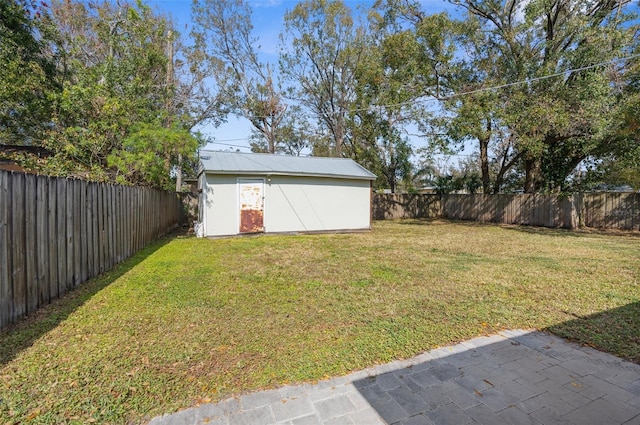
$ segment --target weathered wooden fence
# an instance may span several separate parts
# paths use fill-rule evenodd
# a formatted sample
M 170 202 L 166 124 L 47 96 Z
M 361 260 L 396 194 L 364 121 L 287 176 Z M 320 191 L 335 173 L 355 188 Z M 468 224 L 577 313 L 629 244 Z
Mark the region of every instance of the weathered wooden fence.
M 452 194 L 448 195 L 414 194 L 375 194 L 373 204 L 373 214 L 375 219 L 405 218 L 441 218 L 510 224 L 516 224 L 549 227 L 576 228 L 583 226 L 587 227 L 632 230 L 640 230 L 640 194 L 626 193 L 590 193 L 567 196 L 533 194 L 511 195 L 487 195 L 483 194 L 465 195 Z
M 88 280 L 106 271 L 133 254 L 177 224 L 181 213 L 181 203 L 174 193 L 147 188 L 131 187 L 4 171 L 0 170 L 0 329 L 28 314 Z

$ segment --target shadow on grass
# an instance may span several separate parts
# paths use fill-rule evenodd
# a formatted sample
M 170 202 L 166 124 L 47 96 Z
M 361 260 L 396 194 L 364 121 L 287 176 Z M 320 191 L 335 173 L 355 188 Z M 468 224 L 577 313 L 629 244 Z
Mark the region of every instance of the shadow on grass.
M 633 237 L 640 238 L 640 232 L 629 230 L 606 229 L 584 228 L 573 229 L 551 228 L 533 226 L 523 225 L 502 225 L 504 228 L 529 234 L 560 237 L 577 237 L 581 238 L 595 235 L 611 237 Z
M 442 218 L 403 218 L 389 220 L 395 220 L 402 225 L 425 225 L 448 224 L 454 224 L 471 228 L 492 227 L 497 226 L 507 230 L 520 232 L 535 235 L 562 237 L 574 237 L 581 238 L 595 235 L 617 237 L 631 237 L 640 238 L 640 232 L 632 230 L 604 229 L 588 228 L 569 229 L 561 228 L 552 228 L 528 225 L 524 224 L 508 224 L 489 222 L 483 222 L 468 220 L 454 220 Z M 380 222 L 385 220 L 376 220 Z
M 418 356 L 406 367 L 401 360 L 381 367 L 383 373 L 370 375 L 352 383 L 367 403 L 386 423 L 403 424 L 460 423 L 580 423 L 585 425 L 624 424 L 640 417 L 640 406 L 637 402 L 640 396 L 640 300 L 624 306 L 551 326 L 538 332 L 506 331 L 501 336 L 479 337 L 455 346 L 443 347 Z
M 172 233 L 151 243 L 128 259 L 122 262 L 103 274 L 86 282 L 74 290 L 65 294 L 60 298 L 0 332 L 0 365 L 5 365 L 16 357 L 20 352 L 29 347 L 39 338 L 56 327 L 96 294 L 142 262 L 148 257 L 179 235 L 179 233 Z
M 544 332 L 506 331 L 499 335 L 478 337 L 460 344 L 439 348 L 405 361 L 398 361 L 377 367 L 375 372 L 353 381 L 353 385 L 365 403 L 359 414 L 371 412 L 363 423 L 381 423 L 378 417 L 388 424 L 451 424 L 474 423 L 484 424 L 565 423 L 579 423 L 584 425 L 623 424 L 640 416 L 640 405 L 635 401 L 640 394 L 640 366 L 594 350 L 588 347 L 568 343 L 562 339 Z
M 548 327 L 546 330 L 558 336 L 611 353 L 636 363 L 640 364 L 640 300 L 624 306 L 584 317 L 578 317 L 572 320 Z

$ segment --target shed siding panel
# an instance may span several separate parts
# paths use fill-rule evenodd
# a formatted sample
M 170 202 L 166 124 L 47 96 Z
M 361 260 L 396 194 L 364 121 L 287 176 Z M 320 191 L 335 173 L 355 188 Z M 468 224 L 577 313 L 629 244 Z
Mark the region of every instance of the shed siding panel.
M 322 231 L 368 229 L 370 226 L 370 184 L 369 180 L 294 177 L 274 176 L 266 186 L 265 195 L 265 226 L 267 232 Z
M 234 235 L 239 233 L 239 212 L 238 197 L 237 176 L 224 176 L 207 174 L 203 182 L 202 192 L 204 227 L 204 236 L 213 236 Z

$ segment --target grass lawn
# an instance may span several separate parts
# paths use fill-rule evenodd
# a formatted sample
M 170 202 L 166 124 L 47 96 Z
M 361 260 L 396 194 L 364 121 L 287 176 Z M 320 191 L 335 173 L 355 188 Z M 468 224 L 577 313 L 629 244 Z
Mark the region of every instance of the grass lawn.
M 178 237 L 158 241 L 103 276 L 88 283 L 0 336 L 0 423 L 136 423 L 198 403 L 218 400 L 238 393 L 295 382 L 312 381 L 412 355 L 442 345 L 507 328 L 539 328 L 595 346 L 640 363 L 640 238 L 637 234 L 612 234 L 416 220 L 375 222 L 371 233 L 289 236 L 266 236 L 213 240 Z

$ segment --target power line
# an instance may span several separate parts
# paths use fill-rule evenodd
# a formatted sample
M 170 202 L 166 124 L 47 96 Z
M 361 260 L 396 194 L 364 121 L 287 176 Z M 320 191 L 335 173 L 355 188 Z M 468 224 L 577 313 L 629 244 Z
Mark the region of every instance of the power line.
M 230 147 L 242 148 L 246 149 L 250 149 L 250 147 L 249 146 L 237 145 L 233 144 L 221 143 L 217 141 L 212 141 L 208 143 L 215 144 L 217 144 Z M 250 139 L 235 139 L 238 140 L 246 140 L 248 141 Z
M 582 67 L 572 69 L 543 76 L 505 84 L 488 88 L 483 88 L 450 96 L 451 97 L 458 97 L 464 95 L 474 94 L 479 92 L 491 90 L 495 90 L 521 84 L 530 84 L 530 83 L 556 77 L 569 73 L 573 73 L 595 68 L 602 66 L 616 63 L 622 61 L 626 61 L 640 57 L 640 54 L 633 55 L 623 58 L 619 58 L 608 61 Z
M 247 137 L 243 138 L 225 139 L 223 139 L 217 140 L 217 141 L 213 143 L 221 142 L 225 142 L 240 141 L 248 141 L 251 139 Z
M 488 91 L 492 91 L 510 87 L 523 84 L 531 84 L 531 83 L 561 76 L 569 73 L 573 73 L 587 70 L 624 61 L 635 59 L 640 57 L 640 53 L 629 56 L 615 59 L 581 67 L 566 70 L 538 77 L 535 77 L 504 84 L 493 86 L 457 93 L 447 96 L 448 99 L 466 96 Z M 427 99 L 420 99 L 407 101 L 399 103 L 392 104 L 372 105 L 376 107 L 397 107 L 412 104 L 418 102 L 424 103 L 441 101 L 441 99 L 434 97 Z M 345 113 L 352 112 L 362 112 L 370 110 L 370 108 L 358 108 L 345 111 Z M 253 118 L 269 118 L 269 116 L 253 116 Z
M 477 89 L 453 94 L 447 97 L 447 99 L 455 98 L 474 94 L 488 91 L 492 91 L 510 87 L 522 84 L 528 84 L 535 82 L 557 77 L 570 73 L 574 73 L 599 67 L 606 65 L 613 64 L 618 62 L 631 60 L 640 57 L 640 54 L 636 54 L 629 56 L 615 59 L 595 64 L 567 70 L 538 77 L 531 78 L 503 84 L 495 86 L 485 87 Z M 393 107 L 402 106 L 416 102 L 428 102 L 441 101 L 437 98 L 433 97 L 429 99 L 402 102 L 397 104 L 375 105 L 381 107 Z M 358 112 L 370 110 L 369 108 L 358 109 L 350 110 L 350 112 Z
M 466 96 L 489 91 L 493 91 L 518 85 L 531 83 L 561 76 L 570 73 L 580 72 L 591 69 L 624 61 L 628 61 L 633 59 L 640 58 L 640 54 L 636 54 L 628 56 L 581 67 L 575 68 L 541 76 L 517 81 L 494 86 L 486 87 L 468 91 L 452 94 L 446 98 L 449 99 Z M 437 102 L 441 100 L 435 97 L 428 99 L 416 100 L 393 104 L 374 105 L 378 107 L 394 107 L 403 106 L 417 102 L 425 103 L 432 102 Z M 222 143 L 232 141 L 249 141 L 251 138 L 240 138 L 236 139 L 224 139 L 220 141 L 212 141 L 211 143 L 225 146 L 249 149 L 251 147 L 232 144 Z M 346 112 L 359 112 L 368 111 L 370 108 L 361 108 L 357 109 L 352 109 Z M 254 116 L 254 118 L 269 118 L 267 117 Z

